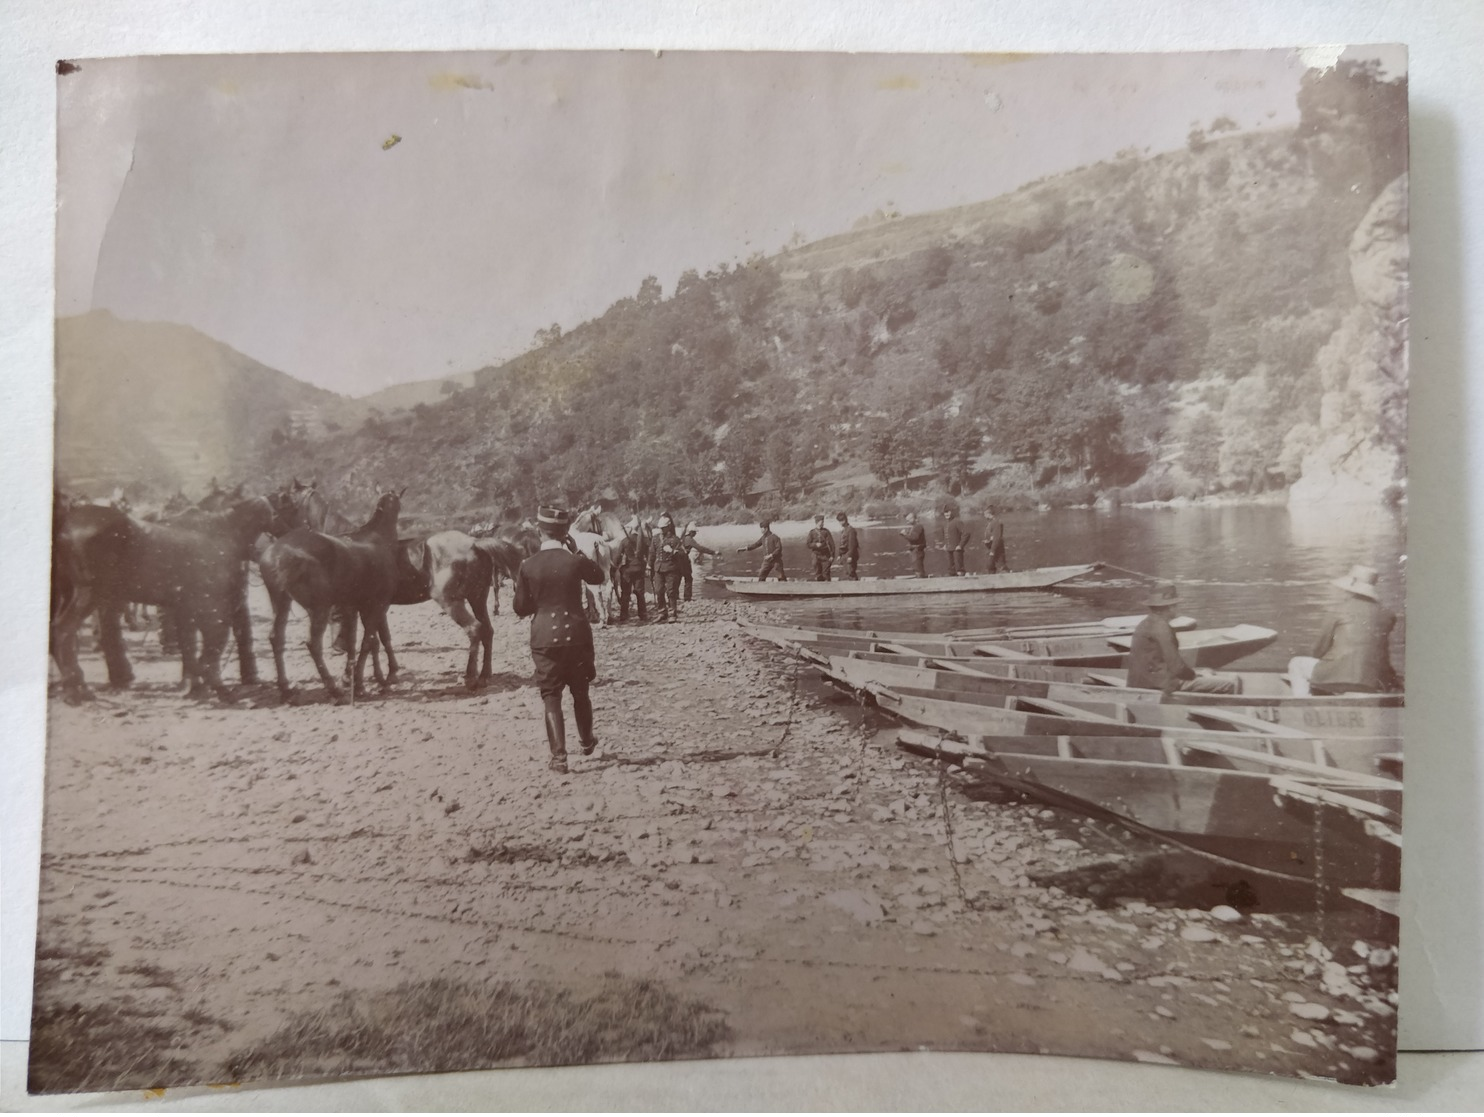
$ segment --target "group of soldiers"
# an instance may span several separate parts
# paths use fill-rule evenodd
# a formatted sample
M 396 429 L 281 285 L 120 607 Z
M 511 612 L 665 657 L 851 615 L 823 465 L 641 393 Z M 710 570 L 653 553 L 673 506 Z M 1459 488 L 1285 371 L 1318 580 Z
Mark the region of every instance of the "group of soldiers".
M 816 514 L 805 543 L 812 557 L 814 581 L 830 581 L 836 560 L 842 563 L 841 579 L 857 581 L 861 550 L 858 530 L 850 524 L 847 514 L 836 513 L 839 535 L 838 545 L 822 514 Z M 972 534 L 950 505 L 940 513 L 944 522 L 942 547 L 949 559 L 949 577 L 966 575 L 966 552 L 972 541 Z M 761 548 L 764 554 L 757 580 L 763 581 L 776 572 L 779 581 L 788 581 L 783 564 L 783 545 L 778 536 L 772 532 L 770 520 L 763 520 L 758 523 L 762 533 L 759 539 L 737 552 L 744 553 Z M 989 574 L 1010 570 L 1006 556 L 1003 525 L 992 509 L 988 512 L 983 541 L 988 553 Z M 928 546 L 927 532 L 914 513 L 907 513 L 907 526 L 898 532 L 906 539 L 916 578 L 927 578 L 925 557 Z
M 641 534 L 639 517 L 635 515 L 626 525 L 626 534 L 619 546 L 614 560 L 619 571 L 620 623 L 628 620 L 631 600 L 637 602 L 637 617 L 640 622 L 647 622 L 646 585 L 652 588 L 658 615 L 655 623 L 672 623 L 678 621 L 680 602 L 693 600 L 694 562 L 705 556 L 715 556 L 718 552 L 698 542 L 696 522 L 688 523 L 683 532 L 677 533 L 673 517 L 667 513 L 658 518 L 650 535 Z

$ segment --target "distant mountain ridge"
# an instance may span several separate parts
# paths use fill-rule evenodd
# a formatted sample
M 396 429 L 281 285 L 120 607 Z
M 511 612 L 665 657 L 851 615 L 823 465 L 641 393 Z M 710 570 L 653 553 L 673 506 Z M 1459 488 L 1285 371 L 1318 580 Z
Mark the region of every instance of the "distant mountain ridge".
M 296 431 L 307 437 L 324 437 L 361 422 L 369 410 L 366 404 L 302 382 L 267 366 L 185 325 L 119 319 L 104 309 L 56 320 L 56 410 L 55 475 L 63 488 L 101 496 L 117 485 L 156 495 L 180 488 L 199 496 L 214 476 L 224 484 L 257 474 L 277 432 L 282 438 Z

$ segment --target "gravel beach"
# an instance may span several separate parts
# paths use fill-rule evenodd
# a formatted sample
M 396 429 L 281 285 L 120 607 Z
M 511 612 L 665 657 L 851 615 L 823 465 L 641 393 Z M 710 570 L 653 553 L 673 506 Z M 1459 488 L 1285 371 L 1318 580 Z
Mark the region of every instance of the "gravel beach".
M 494 682 L 480 694 L 463 690 L 464 636 L 433 604 L 393 609 L 390 622 L 403 672 L 390 692 L 334 708 L 317 684 L 282 706 L 273 687 L 242 688 L 237 706 L 192 702 L 177 694 L 178 667 L 150 633 L 130 635 L 139 683 L 76 707 L 51 698 L 32 1089 L 97 1089 L 444 1068 L 438 1057 L 398 1050 L 345 1058 L 288 1037 L 335 1029 L 366 1007 L 419 996 L 478 999 L 493 987 L 580 999 L 611 982 L 639 983 L 661 1018 L 690 1021 L 684 1041 L 616 1033 L 585 1047 L 496 1045 L 451 1059 L 457 1065 L 911 1049 L 1048 1052 L 1377 1083 L 1393 1076 L 1395 925 L 1357 911 L 1242 910 L 1212 881 L 1173 874 L 1147 840 L 972 783 L 962 771 L 901 753 L 874 714 L 824 690 L 789 656 L 748 639 L 733 622 L 744 606 L 697 599 L 676 625 L 615 626 L 598 632 L 597 753 L 571 756 L 571 775 L 550 773 L 522 621 L 495 617 Z M 290 676 L 306 685 L 314 677 L 297 615 L 288 655 Z M 254 598 L 261 669 L 271 678 L 264 599 Z M 89 1038 L 92 1053 L 81 1063 L 66 1036 Z M 106 676 L 93 652 L 83 666 L 95 686 Z

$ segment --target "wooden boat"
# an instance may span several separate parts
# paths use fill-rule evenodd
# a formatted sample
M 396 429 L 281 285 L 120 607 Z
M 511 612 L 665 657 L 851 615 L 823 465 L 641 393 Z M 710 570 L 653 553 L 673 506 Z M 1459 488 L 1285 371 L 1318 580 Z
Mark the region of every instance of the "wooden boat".
M 1226 731 L 1297 734 L 1310 738 L 1402 738 L 1402 709 L 1350 703 L 1351 696 L 1306 698 L 1284 697 L 1255 698 L 1244 704 L 1241 695 L 1204 696 L 1224 699 L 1221 703 L 1164 703 L 1161 691 L 1066 681 L 1018 678 L 986 673 L 955 660 L 920 659 L 863 653 L 819 657 L 820 670 L 829 680 L 859 692 L 873 685 L 937 692 L 954 699 L 961 695 L 985 695 L 1000 701 L 1013 697 L 1021 699 L 1021 708 L 1038 708 L 1045 712 L 1087 713 L 1135 724 L 1157 725 L 1178 732 Z M 1356 770 L 1378 772 L 1374 754 L 1354 749 Z M 1076 676 L 1078 669 L 1052 668 L 1043 673 L 1055 671 Z M 1352 767 L 1337 757 L 1332 762 Z
M 834 597 L 936 593 L 995 592 L 1046 589 L 1099 570 L 1100 563 L 1029 569 L 1004 573 L 935 578 L 899 577 L 822 581 L 759 581 L 755 578 L 720 576 L 707 577 L 707 581 L 748 596 L 769 598 Z
M 1131 633 L 1145 617 L 1140 615 L 1112 617 L 1089 621 L 1055 624 L 957 630 L 935 633 L 765 625 L 745 622 L 751 634 L 775 643 L 806 643 L 850 641 L 898 642 L 924 641 L 963 642 L 1046 638 L 1068 636 L 1110 636 Z M 1177 631 L 1193 630 L 1197 622 L 1188 616 L 1171 619 L 1171 626 Z
M 1007 738 L 1079 735 L 1213 741 L 1274 756 L 1290 758 L 1325 768 L 1333 773 L 1344 772 L 1373 776 L 1381 773 L 1379 758 L 1400 753 L 1399 737 L 1327 738 L 1230 714 L 1216 723 L 1219 727 L 1163 724 L 1156 713 L 1141 724 L 1048 699 L 999 694 L 979 694 L 867 683 L 864 690 L 880 709 L 912 724 L 979 740 L 995 748 Z
M 822 638 L 808 643 L 779 638 L 769 641 L 788 647 L 805 647 L 820 653 L 843 650 L 975 660 L 999 660 L 1024 664 L 1100 667 L 1120 667 L 1129 650 L 1131 634 L 1114 634 L 1103 636 L 1054 636 L 997 641 L 922 639 L 887 641 L 864 638 Z M 1195 667 L 1218 668 L 1265 647 L 1277 639 L 1277 631 L 1259 626 L 1242 624 L 1222 628 L 1200 629 L 1177 633 L 1180 649 Z M 740 622 L 748 632 L 761 632 L 745 622 Z
M 1089 817 L 1112 820 L 1201 853 L 1233 861 L 1273 876 L 1307 881 L 1327 890 L 1361 889 L 1395 891 L 1400 884 L 1401 785 L 1398 781 L 1343 772 L 1213 742 L 1069 736 L 1022 739 L 990 747 L 975 738 L 962 745 L 911 731 L 901 731 L 897 743 L 907 751 L 957 762 L 975 775 Z

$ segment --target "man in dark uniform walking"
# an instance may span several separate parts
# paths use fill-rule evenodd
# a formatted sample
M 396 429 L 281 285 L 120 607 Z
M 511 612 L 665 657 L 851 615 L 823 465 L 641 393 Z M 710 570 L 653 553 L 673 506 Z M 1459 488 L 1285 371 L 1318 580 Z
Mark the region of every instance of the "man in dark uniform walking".
M 969 541 L 969 533 L 957 515 L 953 507 L 949 506 L 944 508 L 942 515 L 945 520 L 944 541 L 950 564 L 950 576 L 963 576 L 966 572 L 965 551 Z
M 839 555 L 844 561 L 846 568 L 843 578 L 850 580 L 860 580 L 857 571 L 860 554 L 859 535 L 857 529 L 850 524 L 845 513 L 841 512 L 836 515 L 837 522 L 840 526 L 840 536 Z
M 535 669 L 535 681 L 543 701 L 551 771 L 567 773 L 562 691 L 570 690 L 583 755 L 590 755 L 596 747 L 589 687 L 596 674 L 592 631 L 586 616 L 583 583 L 601 585 L 604 573 L 594 561 L 568 549 L 569 515 L 562 509 L 543 506 L 538 511 L 538 526 L 543 538 L 537 553 L 522 562 L 516 575 L 513 608 L 518 617 L 532 617 L 530 647 Z
M 783 550 L 782 543 L 778 536 L 770 531 L 770 521 L 763 520 L 758 523 L 762 533 L 759 539 L 752 544 L 738 549 L 737 553 L 741 554 L 761 547 L 763 551 L 763 561 L 758 576 L 758 581 L 766 581 L 769 573 L 776 569 L 779 581 L 788 581 L 783 565 Z
M 813 557 L 813 581 L 829 581 L 833 562 L 836 556 L 836 549 L 833 536 L 825 526 L 825 519 L 821 513 L 814 516 L 815 526 L 809 533 L 806 543 Z
M 659 517 L 658 526 L 661 535 L 653 542 L 650 560 L 650 567 L 656 593 L 658 613 L 657 623 L 679 622 L 679 591 L 685 565 L 687 561 L 684 549 L 675 531 L 672 517 L 668 513 Z
M 637 600 L 637 619 L 642 622 L 647 620 L 646 607 L 645 581 L 649 555 L 647 541 L 641 532 L 639 519 L 636 514 L 625 525 L 625 537 L 619 546 L 617 558 L 619 573 L 620 607 L 619 622 L 628 620 L 630 597 Z
M 906 517 L 908 526 L 898 532 L 905 538 L 914 566 L 914 575 L 918 578 L 925 578 L 925 554 L 927 542 L 925 529 L 919 524 L 915 513 L 909 512 Z
M 994 573 L 1002 571 L 1008 572 L 1009 568 L 1005 551 L 1003 522 L 996 516 L 994 509 L 989 508 L 985 534 L 985 543 L 989 556 L 989 572 Z

